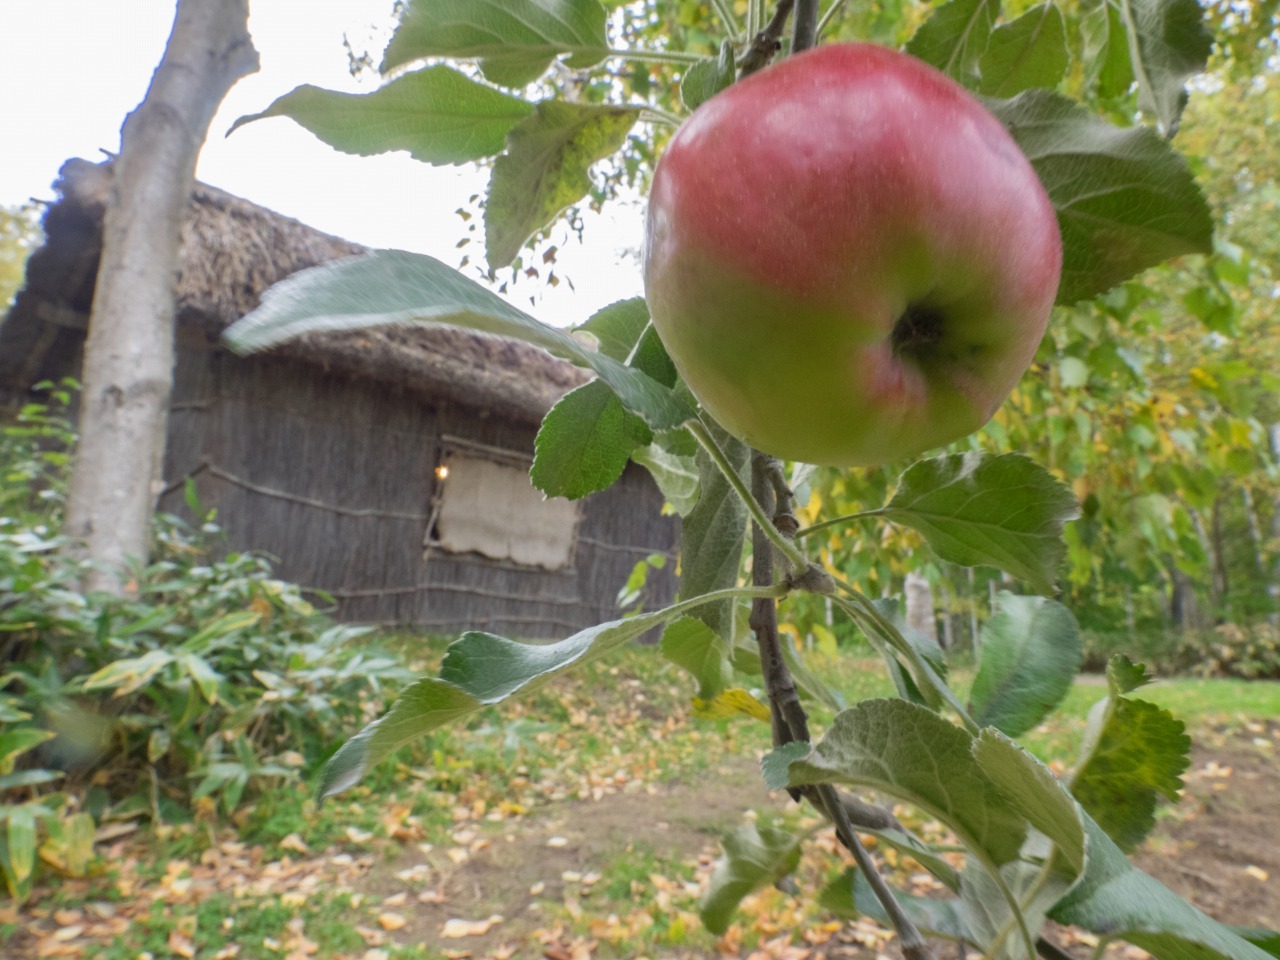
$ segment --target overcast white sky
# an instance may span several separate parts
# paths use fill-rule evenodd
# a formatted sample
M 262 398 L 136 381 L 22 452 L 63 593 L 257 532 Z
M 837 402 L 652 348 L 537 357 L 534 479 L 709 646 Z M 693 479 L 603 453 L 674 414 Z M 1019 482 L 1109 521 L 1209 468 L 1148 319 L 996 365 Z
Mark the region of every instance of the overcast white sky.
M 216 117 L 196 175 L 206 182 L 320 229 L 371 246 L 426 252 L 456 266 L 463 227 L 454 212 L 472 194 L 483 191 L 488 173 L 471 167 L 430 168 L 401 154 L 362 158 L 338 154 L 288 119 L 275 118 L 248 125 L 226 139 L 225 132 L 237 117 L 262 110 L 278 96 L 303 83 L 358 92 L 374 89 L 377 80 L 350 78 L 342 42 L 346 33 L 358 51 L 369 49 L 377 57 L 390 30 L 392 0 L 251 0 L 250 29 L 261 59 L 261 71 L 235 85 Z M 175 0 L 0 0 L 0 31 L 7 41 L 0 62 L 0 205 L 53 197 L 51 184 L 61 163 L 72 156 L 100 160 L 100 149 L 119 150 L 121 122 L 143 97 L 172 25 Z M 603 304 L 641 292 L 639 264 L 633 255 L 643 236 L 640 207 L 622 205 L 588 221 L 584 247 L 572 239 L 562 245 L 561 266 L 577 287 L 539 288 L 540 303 L 530 308 L 532 285 L 520 284 L 515 302 L 550 324 L 578 323 Z

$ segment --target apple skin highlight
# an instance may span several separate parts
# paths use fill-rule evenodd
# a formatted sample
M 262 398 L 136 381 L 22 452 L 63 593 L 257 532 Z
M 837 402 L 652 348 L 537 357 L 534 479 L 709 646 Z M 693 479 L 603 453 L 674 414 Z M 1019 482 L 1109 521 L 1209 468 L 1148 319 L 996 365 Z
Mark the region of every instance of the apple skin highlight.
M 646 229 L 645 288 L 653 323 L 678 369 L 701 404 L 722 426 L 759 449 L 782 458 L 835 466 L 872 465 L 909 457 L 972 433 L 986 423 L 1026 370 L 1045 331 L 1061 271 L 1061 241 L 1055 212 L 1033 168 L 998 120 L 953 80 L 906 54 L 869 44 L 834 44 L 810 50 L 742 80 L 702 105 L 672 138 L 655 171 Z

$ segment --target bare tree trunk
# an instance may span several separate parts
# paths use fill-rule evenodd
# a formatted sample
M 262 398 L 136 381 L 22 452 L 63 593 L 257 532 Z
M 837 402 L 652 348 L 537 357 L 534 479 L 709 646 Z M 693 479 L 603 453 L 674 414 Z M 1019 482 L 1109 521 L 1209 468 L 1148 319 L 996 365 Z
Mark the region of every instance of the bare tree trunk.
M 1224 622 L 1226 618 L 1226 609 L 1230 585 L 1226 554 L 1222 505 L 1223 495 L 1219 494 L 1214 500 L 1211 511 L 1211 540 L 1213 572 L 1212 577 L 1212 596 L 1214 608 L 1213 616 L 1216 623 Z
M 936 643 L 938 638 L 932 588 L 927 578 L 913 571 L 908 573 L 905 578 L 906 616 L 907 625 L 912 629 L 926 636 Z
M 1280 497 L 1278 497 L 1272 508 L 1270 539 L 1271 548 L 1274 552 L 1271 562 L 1268 593 L 1272 601 L 1272 613 L 1269 618 L 1272 625 L 1280 625 Z M 1272 458 L 1280 464 L 1280 421 L 1270 425 L 1269 433 Z
M 967 574 L 969 589 L 969 600 L 970 606 L 969 611 L 970 645 L 973 653 L 976 657 L 979 652 L 979 636 L 975 574 L 973 567 L 967 567 Z
M 103 248 L 85 350 L 79 440 L 68 497 L 65 530 L 77 543 L 78 556 L 91 562 L 83 588 L 123 592 L 122 576 L 130 560 L 145 560 L 149 548 L 151 520 L 162 469 L 168 401 L 172 382 L 175 291 L 181 230 L 187 211 L 197 158 L 216 109 L 234 82 L 258 68 L 258 57 L 247 30 L 248 0 L 180 0 L 167 48 L 142 104 L 126 118 L 104 225 Z

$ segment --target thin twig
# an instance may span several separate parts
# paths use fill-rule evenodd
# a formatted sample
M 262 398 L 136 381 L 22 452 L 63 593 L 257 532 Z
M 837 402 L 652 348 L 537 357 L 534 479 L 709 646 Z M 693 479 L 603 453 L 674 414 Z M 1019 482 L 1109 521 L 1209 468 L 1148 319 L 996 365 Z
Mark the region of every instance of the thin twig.
M 821 38 L 831 21 L 839 12 L 845 4 L 845 0 L 835 0 L 822 17 L 818 24 L 817 33 L 818 38 Z
M 712 0 L 712 5 L 715 9 L 732 42 L 736 45 L 743 40 L 743 31 L 727 0 Z
M 892 890 L 881 876 L 873 860 L 860 841 L 834 787 L 827 783 L 814 788 L 816 806 L 825 811 L 835 825 L 838 839 L 851 852 L 858 867 L 885 911 L 899 937 L 900 947 L 906 960 L 933 960 L 932 954 L 919 930 L 898 902 Z

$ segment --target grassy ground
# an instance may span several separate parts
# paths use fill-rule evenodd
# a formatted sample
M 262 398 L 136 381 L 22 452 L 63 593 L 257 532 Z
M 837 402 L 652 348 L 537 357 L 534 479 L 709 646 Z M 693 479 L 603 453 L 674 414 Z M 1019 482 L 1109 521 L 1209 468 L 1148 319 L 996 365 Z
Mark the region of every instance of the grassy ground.
M 125 960 L 141 957 L 274 958 L 513 957 L 744 955 L 761 948 L 770 956 L 786 956 L 794 929 L 802 946 L 840 934 L 878 950 L 885 936 L 873 927 L 834 927 L 804 896 L 772 888 L 752 898 L 729 936 L 717 942 L 696 920 L 698 897 L 716 855 L 716 832 L 741 823 L 746 810 L 800 830 L 816 824 L 804 811 L 764 792 L 753 769 L 768 744 L 768 725 L 754 721 L 700 720 L 686 709 L 693 685 L 651 649 L 631 649 L 545 687 L 529 698 L 482 713 L 465 727 L 439 731 L 374 771 L 363 784 L 318 808 L 304 786 L 268 789 L 237 817 L 236 829 L 216 825 L 210 808 L 198 809 L 192 822 L 139 830 L 103 845 L 94 877 L 42 886 L 27 908 L 0 907 L 0 951 L 13 956 L 88 956 Z M 1280 684 L 1178 679 L 1149 686 L 1142 695 L 1174 710 L 1196 733 L 1280 715 Z M 1076 684 L 1060 712 L 1025 739 L 1029 746 L 1061 770 L 1071 765 L 1089 707 L 1104 690 L 1086 679 Z M 847 657 L 818 666 L 849 701 L 892 693 L 884 672 L 875 661 Z M 809 893 L 839 868 L 839 860 L 823 839 L 806 855 L 796 880 Z M 430 667 L 443 646 L 414 639 L 416 657 Z M 813 719 L 820 732 L 831 713 L 818 709 Z

